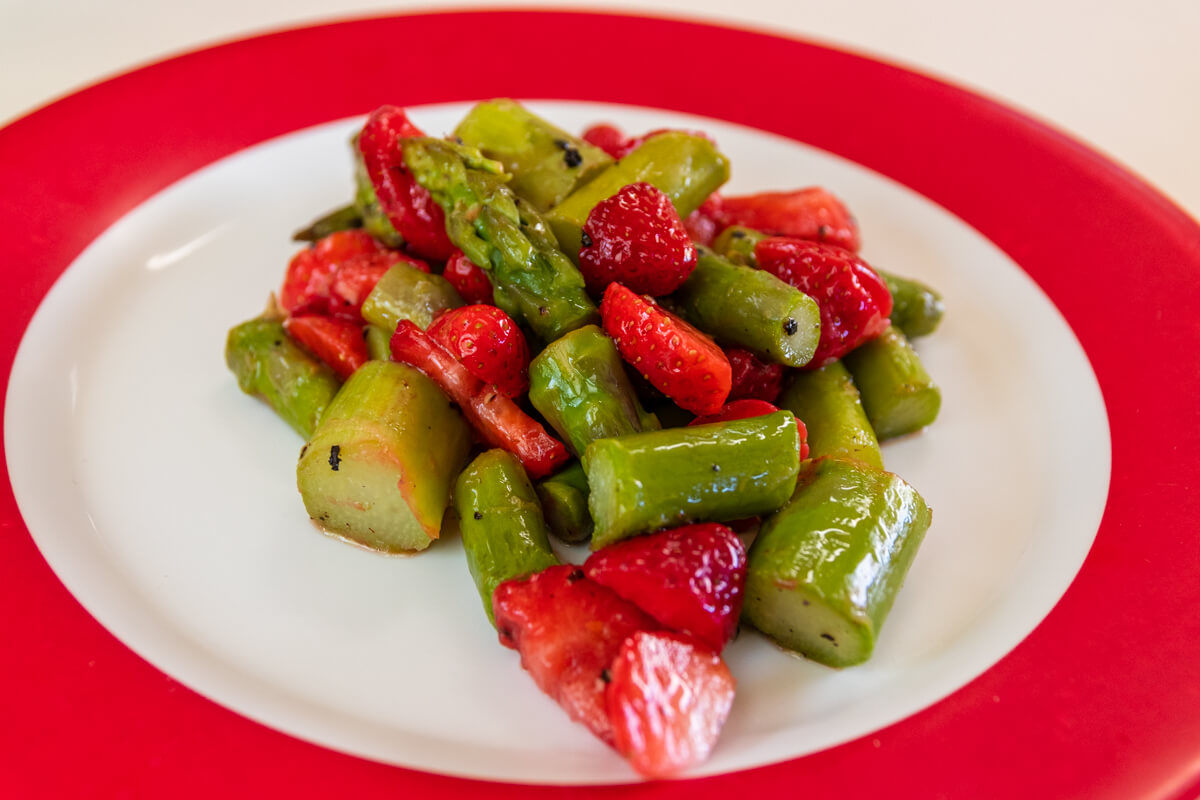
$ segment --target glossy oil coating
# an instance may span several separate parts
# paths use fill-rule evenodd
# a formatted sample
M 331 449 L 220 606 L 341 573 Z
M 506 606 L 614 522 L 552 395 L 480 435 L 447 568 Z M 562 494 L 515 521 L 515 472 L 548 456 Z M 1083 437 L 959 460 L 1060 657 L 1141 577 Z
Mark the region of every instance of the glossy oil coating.
M 532 574 L 559 563 L 548 543 L 548 528 L 533 486 L 517 458 L 504 450 L 492 449 L 475 458 L 459 476 L 454 489 L 454 504 L 458 517 L 467 564 L 489 619 L 494 622 L 492 596 L 496 586 L 507 580 Z
M 791 496 L 799 466 L 799 438 L 793 415 L 785 410 L 768 415 L 714 424 L 647 432 L 594 441 L 584 453 L 583 464 L 590 488 L 589 507 L 595 526 L 592 542 L 593 550 L 638 533 L 700 521 L 725 521 L 773 512 Z
M 931 512 L 919 494 L 899 477 L 856 461 L 827 458 L 808 463 L 801 474 L 795 494 L 785 507 L 765 521 L 750 551 L 743 618 L 783 646 L 833 667 L 864 662 L 871 654 L 876 639 L 931 520 Z

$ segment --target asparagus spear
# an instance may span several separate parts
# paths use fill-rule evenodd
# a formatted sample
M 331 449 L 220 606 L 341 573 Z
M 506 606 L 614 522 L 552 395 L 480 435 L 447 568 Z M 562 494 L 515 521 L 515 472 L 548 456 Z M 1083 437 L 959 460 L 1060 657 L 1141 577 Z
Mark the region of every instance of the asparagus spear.
M 589 444 L 596 439 L 641 432 L 643 410 L 612 340 L 593 324 L 569 333 L 547 346 L 530 364 L 530 401 L 577 455 L 582 454 Z
M 226 363 L 236 377 L 243 392 L 260 397 L 306 440 L 310 438 L 325 410 L 338 392 L 340 381 L 328 367 L 295 344 L 286 333 L 281 320 L 273 317 L 269 311 L 267 316 L 247 321 L 231 329 L 228 335 L 225 353 Z
M 384 328 L 369 323 L 365 328 L 364 336 L 366 341 L 369 357 L 374 360 L 391 360 L 390 343 L 390 335 Z
M 475 582 L 489 620 L 494 622 L 492 596 L 496 586 L 507 580 L 523 577 L 559 563 L 548 543 L 548 530 L 536 493 L 518 459 L 504 450 L 494 449 L 479 455 L 458 477 L 454 491 L 454 500 L 469 570 Z
M 602 150 L 568 133 L 529 111 L 511 99 L 497 99 L 476 104 L 455 129 L 455 134 L 467 145 L 478 148 L 486 157 L 499 161 L 512 177 L 509 186 L 515 194 L 529 202 L 538 212 L 546 212 L 612 162 L 612 158 Z
M 843 358 L 859 391 L 867 418 L 880 441 L 914 432 L 932 423 L 940 410 L 941 394 L 903 333 L 892 325 L 876 338 L 861 345 Z
M 691 427 L 648 432 L 597 440 L 584 451 L 583 464 L 590 489 L 589 509 L 595 524 L 592 542 L 593 550 L 639 533 L 699 521 L 727 521 L 775 511 L 792 495 L 799 466 L 799 435 L 793 414 L 785 410 L 762 416 Z
M 944 313 L 944 304 L 940 294 L 926 284 L 916 280 L 899 276 L 876 268 L 875 270 L 885 282 L 893 299 L 891 322 L 909 339 L 932 333 L 936 329 Z M 756 266 L 755 245 L 767 235 L 749 228 L 738 226 L 730 226 L 723 231 L 713 243 L 713 249 L 735 263 L 750 266 Z
M 669 131 L 651 137 L 636 149 L 604 170 L 549 212 L 547 219 L 564 252 L 577 262 L 581 244 L 582 227 L 593 207 L 601 201 L 615 194 L 626 185 L 639 182 L 650 183 L 668 195 L 681 218 L 696 210 L 710 194 L 721 186 L 729 178 L 729 162 L 707 138 L 677 131 Z
M 552 533 L 562 541 L 570 543 L 582 542 L 591 536 L 594 527 L 588 508 L 588 498 L 589 492 L 586 474 L 580 462 L 576 461 L 559 472 L 539 482 L 536 487 L 546 521 Z
M 312 222 L 306 227 L 293 233 L 293 241 L 315 242 L 335 232 L 363 227 L 363 218 L 361 212 L 356 204 L 351 204 L 334 210 Z
M 930 510 L 916 490 L 896 476 L 857 461 L 826 458 L 806 463 L 791 501 L 763 524 L 749 552 L 743 618 L 780 644 L 828 666 L 843 667 L 867 660 L 931 519 Z
M 583 277 L 561 250 L 539 214 L 526 203 L 520 202 L 506 185 L 501 165 L 486 159 L 474 149 L 435 139 L 415 137 L 402 140 L 404 161 L 418 183 L 428 191 L 445 212 L 448 236 L 475 264 L 487 271 L 493 284 L 497 305 L 529 326 L 542 340 L 549 341 L 596 320 L 597 310 L 585 291 Z
M 855 384 L 843 363 L 838 361 L 817 370 L 798 372 L 793 375 L 778 399 L 777 405 L 792 412 L 807 425 L 810 454 L 813 459 L 825 456 L 856 459 L 882 469 L 882 460 L 876 435 L 869 422 Z
M 719 340 L 743 347 L 766 361 L 796 367 L 804 366 L 812 358 L 820 338 L 820 312 L 814 300 L 770 273 L 744 266 L 738 266 L 700 246 L 697 265 L 675 296 L 679 310 L 687 320 Z
M 440 311 L 463 306 L 462 298 L 449 282 L 439 275 L 433 275 L 403 264 L 397 264 L 384 273 L 364 302 L 362 308 L 362 316 L 369 323 L 382 329 L 390 337 L 401 320 L 410 320 L 422 329 L 426 329 Z
M 368 361 L 353 374 L 328 408 L 321 423 L 302 452 L 297 469 L 297 484 L 309 514 L 330 532 L 375 550 L 392 553 L 423 550 L 439 537 L 443 514 L 449 502 L 452 482 L 467 460 L 471 441 L 470 429 L 433 382 L 408 365 L 387 361 Z

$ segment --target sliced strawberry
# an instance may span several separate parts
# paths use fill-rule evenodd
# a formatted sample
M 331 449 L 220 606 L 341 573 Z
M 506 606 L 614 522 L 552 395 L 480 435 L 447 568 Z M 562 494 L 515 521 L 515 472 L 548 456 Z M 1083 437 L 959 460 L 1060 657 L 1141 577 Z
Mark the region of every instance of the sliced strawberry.
M 609 672 L 627 638 L 640 631 L 656 629 L 654 621 L 635 606 L 608 589 L 587 579 L 574 564 L 551 567 L 530 577 L 501 583 L 493 593 L 494 618 L 501 644 L 519 651 L 522 664 L 538 686 L 566 710 L 570 718 L 587 726 L 596 736 L 611 744 L 614 739 L 604 692 Z
M 336 264 L 348 258 L 358 255 L 376 253 L 385 249 L 383 245 L 366 232 L 360 229 L 353 229 L 333 233 L 315 242 L 312 249 L 317 257 L 323 261 L 332 264 Z
M 755 417 L 773 413 L 779 410 L 776 406 L 766 401 L 748 398 L 730 401 L 716 413 L 699 417 L 690 422 L 689 426 L 701 425 Z M 795 421 L 799 437 L 800 460 L 808 458 L 809 450 L 806 425 L 796 416 Z
M 583 140 L 599 148 L 614 158 L 620 158 L 626 142 L 626 136 L 617 128 L 609 124 L 597 124 L 587 129 L 582 136 Z
M 623 187 L 615 194 L 598 203 L 590 212 L 584 225 L 579 261 L 580 269 L 591 292 L 600 293 L 612 282 L 620 282 L 635 292 L 659 296 L 672 293 L 685 281 L 696 265 L 697 252 L 668 196 L 650 183 L 635 183 Z
M 613 338 L 622 357 L 636 369 L 654 386 L 681 407 L 695 414 L 714 413 L 724 404 L 731 387 L 731 367 L 722 350 L 707 336 L 683 320 L 659 307 L 651 298 L 641 297 L 618 283 L 612 283 L 606 291 L 600 309 L 604 330 Z
M 385 250 L 375 253 L 367 253 L 351 256 L 340 261 L 329 274 L 324 300 L 324 310 L 328 315 L 362 324 L 361 310 L 363 303 L 384 274 L 395 265 L 403 264 L 428 273 L 430 268 L 423 262 L 394 251 Z M 316 310 L 320 311 L 320 304 L 315 304 Z
M 327 283 L 327 277 L 333 266 L 322 262 L 317 256 L 313 248 L 305 248 L 294 255 L 288 265 L 278 299 L 280 307 L 288 314 L 296 313 L 311 303 L 312 297 L 309 288 L 316 275 L 321 283 Z
M 344 380 L 350 377 L 369 357 L 361 325 L 349 321 L 318 316 L 300 316 L 287 319 L 284 324 L 289 335 L 329 366 Z
M 487 273 L 475 264 L 461 251 L 457 251 L 446 263 L 443 276 L 457 291 L 468 304 L 493 304 L 493 288 Z
M 501 394 L 475 376 L 447 350 L 409 320 L 401 320 L 389 344 L 393 358 L 416 368 L 432 379 L 462 411 L 468 422 L 491 445 L 507 450 L 515 455 L 532 478 L 541 478 L 558 470 L 570 457 L 566 447 L 547 433 L 542 425 L 530 417 L 510 398 Z
M 444 213 L 428 192 L 416 182 L 404 164 L 401 143 L 404 138 L 424 135 L 422 131 L 411 123 L 403 110 L 394 106 L 382 106 L 370 114 L 358 140 L 358 146 L 381 208 L 413 252 L 425 258 L 441 261 L 448 259 L 455 250 L 446 233 Z
M 486 384 L 494 385 L 501 394 L 515 398 L 525 393 L 529 387 L 528 368 L 530 357 L 528 346 L 523 333 L 509 315 L 494 305 L 472 305 L 446 311 L 436 318 L 427 330 L 430 336 L 459 359 L 468 370 Z
M 692 635 L 717 652 L 733 637 L 741 611 L 746 570 L 746 550 L 740 539 L 725 525 L 707 523 L 686 526 L 620 541 L 593 553 L 583 565 L 588 577 L 632 602 L 667 628 Z
M 859 231 L 855 220 L 843 204 L 834 196 L 820 187 L 811 187 L 788 192 L 766 192 L 745 196 L 723 197 L 720 218 L 724 225 L 741 225 L 767 233 L 829 243 L 855 251 L 860 247 Z
M 705 761 L 715 745 L 732 705 L 736 684 L 728 668 L 717 654 L 683 636 L 662 632 L 637 632 L 623 644 L 612 668 L 606 699 L 616 749 L 626 757 L 637 772 L 651 778 L 669 777 Z
M 844 248 L 793 238 L 771 237 L 759 241 L 755 248 L 755 256 L 759 266 L 813 298 L 818 305 L 821 322 L 820 339 L 815 354 L 805 369 L 816 369 L 836 360 L 862 343 L 882 333 L 887 327 L 892 307 L 892 298 L 886 285 L 876 272 L 863 260 Z
M 684 219 L 684 225 L 692 241 L 705 246 L 709 246 L 724 227 L 722 220 L 722 199 L 719 194 L 713 193 L 694 211 Z
M 782 365 L 765 362 L 745 349 L 734 347 L 726 347 L 724 351 L 731 365 L 732 375 L 732 386 L 729 399 L 759 399 L 773 404 L 781 393 L 784 370 Z

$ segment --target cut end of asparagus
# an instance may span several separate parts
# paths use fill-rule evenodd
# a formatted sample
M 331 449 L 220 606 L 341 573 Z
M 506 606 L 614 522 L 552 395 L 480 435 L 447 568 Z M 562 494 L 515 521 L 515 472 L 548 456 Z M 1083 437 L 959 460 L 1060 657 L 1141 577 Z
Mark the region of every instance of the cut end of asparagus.
M 863 663 L 872 654 L 875 638 L 869 620 L 857 621 L 830 607 L 826 601 L 808 588 L 776 583 L 769 579 L 749 580 L 746 586 L 746 609 L 743 618 L 782 647 L 826 666 L 845 667 Z

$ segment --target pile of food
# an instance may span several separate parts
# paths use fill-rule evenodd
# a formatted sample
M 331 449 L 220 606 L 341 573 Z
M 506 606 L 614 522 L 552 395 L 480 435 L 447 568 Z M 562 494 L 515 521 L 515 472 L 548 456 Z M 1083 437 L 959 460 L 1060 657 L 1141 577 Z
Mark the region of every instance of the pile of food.
M 941 298 L 925 285 L 874 269 L 860 258 L 858 226 L 839 200 L 821 188 L 728 197 L 717 192 L 729 177 L 729 162 L 704 133 L 660 129 L 632 139 L 604 124 L 575 137 L 508 99 L 476 105 L 448 138 L 429 138 L 397 107 L 377 108 L 354 139 L 357 197 L 296 235 L 311 244 L 296 254 L 266 312 L 230 331 L 225 358 L 243 390 L 266 400 L 305 440 L 297 468 L 298 487 L 309 515 L 332 535 L 386 553 L 423 551 L 438 539 L 448 511 L 457 517 L 466 564 L 502 644 L 513 649 L 540 688 L 647 777 L 675 775 L 709 756 L 733 702 L 735 681 L 720 653 L 744 622 L 787 649 L 836 668 L 867 660 L 931 518 L 918 491 L 883 468 L 878 441 L 914 432 L 934 421 L 941 397 L 908 340 L 932 332 L 942 316 Z M 582 565 L 561 564 L 549 538 L 592 547 Z

